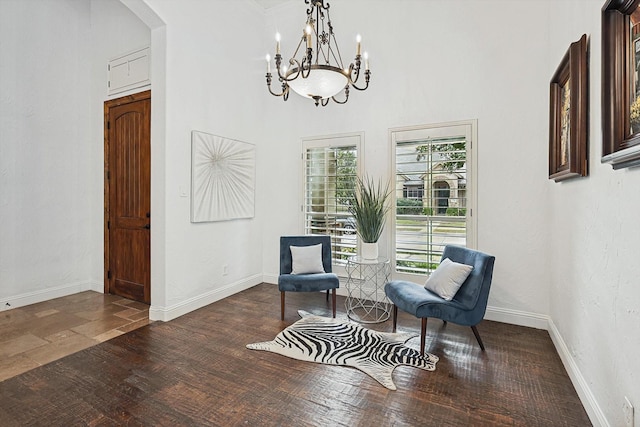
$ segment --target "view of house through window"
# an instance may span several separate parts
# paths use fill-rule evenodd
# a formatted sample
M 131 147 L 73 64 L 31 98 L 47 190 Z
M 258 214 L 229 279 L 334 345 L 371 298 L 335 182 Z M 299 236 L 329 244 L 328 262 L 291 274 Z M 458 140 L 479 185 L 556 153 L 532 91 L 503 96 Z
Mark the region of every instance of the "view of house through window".
M 332 236 L 333 262 L 335 266 L 345 265 L 347 257 L 356 254 L 357 241 L 356 236 L 356 226 L 352 216 L 348 211 L 353 190 L 357 179 L 358 167 L 358 150 L 361 138 L 361 134 L 352 134 L 343 136 L 303 139 L 304 195 L 302 209 L 304 213 L 304 234 L 326 234 Z
M 396 277 L 405 274 L 427 274 L 438 266 L 444 247 L 449 244 L 474 247 L 473 228 L 471 223 L 473 206 L 472 177 L 470 173 L 472 139 L 474 122 L 418 128 L 392 129 L 391 137 L 395 150 L 395 244 L 394 255 Z

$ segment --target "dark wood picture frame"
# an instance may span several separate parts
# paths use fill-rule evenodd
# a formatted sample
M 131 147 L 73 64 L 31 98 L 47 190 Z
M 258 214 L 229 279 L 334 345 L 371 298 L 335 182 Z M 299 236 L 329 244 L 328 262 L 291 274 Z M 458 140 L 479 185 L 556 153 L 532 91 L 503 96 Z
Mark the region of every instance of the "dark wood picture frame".
M 549 156 L 549 179 L 553 179 L 557 182 L 570 178 L 588 175 L 588 67 L 587 63 L 588 51 L 587 37 L 585 33 L 579 40 L 571 44 L 550 82 Z
M 602 130 L 603 134 L 602 157 L 601 161 L 612 165 L 614 169 L 618 169 L 640 165 L 640 132 L 632 130 L 631 121 L 631 83 L 636 71 L 631 35 L 631 14 L 639 12 L 640 0 L 607 0 L 602 9 Z

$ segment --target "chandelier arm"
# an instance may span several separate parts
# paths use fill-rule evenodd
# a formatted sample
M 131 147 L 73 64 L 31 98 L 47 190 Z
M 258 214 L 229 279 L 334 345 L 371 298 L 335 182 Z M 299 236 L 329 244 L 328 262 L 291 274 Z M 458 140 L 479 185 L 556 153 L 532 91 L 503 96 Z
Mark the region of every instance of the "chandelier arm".
M 353 85 L 358 81 L 360 74 L 361 67 L 360 66 L 360 60 L 358 59 L 359 55 L 356 58 L 355 66 L 352 62 L 349 66 L 349 76 L 348 76 L 351 83 Z M 355 70 L 355 78 L 351 77 L 354 72 Z
M 335 103 L 340 104 L 346 104 L 349 98 L 349 86 L 347 85 L 344 90 L 345 95 L 345 99 L 342 101 L 337 100 L 335 96 L 332 96 L 331 98 Z
M 370 70 L 365 70 L 365 85 L 364 87 L 360 87 L 356 86 L 352 81 L 352 87 L 360 91 L 363 91 L 367 89 L 369 85 L 370 77 L 371 73 Z
M 282 85 L 282 93 L 277 93 L 273 91 L 271 87 L 272 79 L 272 74 L 267 72 L 266 76 L 266 80 L 268 89 L 271 94 L 278 97 L 283 96 L 285 97 L 285 101 L 287 97 L 288 98 L 289 87 L 284 82 Z
M 300 64 L 297 60 L 293 59 L 290 59 L 290 65 L 295 65 L 297 70 L 297 71 L 294 75 L 287 77 L 286 75 L 282 75 L 281 72 L 280 64 L 276 61 L 276 66 L 279 79 L 282 81 L 287 82 L 292 81 L 298 78 L 301 73 L 302 68 Z M 303 64 L 304 66 L 304 61 Z
M 302 63 L 302 67 L 298 68 L 299 74 L 301 74 L 303 78 L 307 78 L 309 75 L 311 71 L 312 62 L 313 54 L 312 48 L 307 48 L 307 54 Z M 305 63 L 307 64 L 306 69 L 305 68 Z

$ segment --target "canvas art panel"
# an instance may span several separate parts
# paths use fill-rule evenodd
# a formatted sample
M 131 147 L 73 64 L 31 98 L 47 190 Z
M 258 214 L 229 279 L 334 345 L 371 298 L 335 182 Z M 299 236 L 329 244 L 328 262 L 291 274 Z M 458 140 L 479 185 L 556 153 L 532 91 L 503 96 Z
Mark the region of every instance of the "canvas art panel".
M 255 146 L 252 144 L 195 130 L 192 133 L 192 171 L 191 194 L 191 222 L 212 222 L 254 217 L 255 211 Z

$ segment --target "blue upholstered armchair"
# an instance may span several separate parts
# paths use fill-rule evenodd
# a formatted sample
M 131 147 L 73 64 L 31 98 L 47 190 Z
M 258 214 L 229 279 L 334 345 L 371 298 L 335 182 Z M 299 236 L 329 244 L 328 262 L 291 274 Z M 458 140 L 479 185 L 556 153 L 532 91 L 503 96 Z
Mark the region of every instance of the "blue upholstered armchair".
M 385 285 L 385 292 L 387 296 L 393 303 L 393 331 L 396 332 L 398 308 L 415 316 L 422 319 L 420 348 L 421 354 L 424 354 L 426 327 L 428 317 L 438 318 L 444 321 L 471 327 L 480 347 L 484 351 L 484 345 L 477 330 L 476 325 L 484 318 L 491 283 L 495 257 L 467 248 L 455 246 L 446 246 L 443 252 L 442 260 L 448 258 L 453 262 L 473 266 L 472 270 L 451 301 L 447 301 L 436 294 L 415 283 L 404 281 L 393 281 Z
M 282 236 L 280 239 L 280 274 L 278 280 L 278 286 L 281 293 L 281 319 L 284 320 L 285 304 L 285 292 L 300 292 L 327 291 L 327 301 L 330 289 L 332 292 L 332 305 L 333 317 L 336 318 L 336 290 L 339 286 L 339 280 L 337 275 L 332 273 L 331 248 L 331 243 L 330 236 L 326 235 L 306 235 L 304 236 Z M 309 261 L 316 261 L 317 269 L 311 269 L 312 273 L 293 274 L 294 264 L 291 246 L 298 255 L 300 247 L 306 247 L 322 244 L 321 253 L 321 259 Z M 300 254 L 296 260 L 300 266 Z M 315 272 L 318 270 L 323 270 L 323 272 Z

